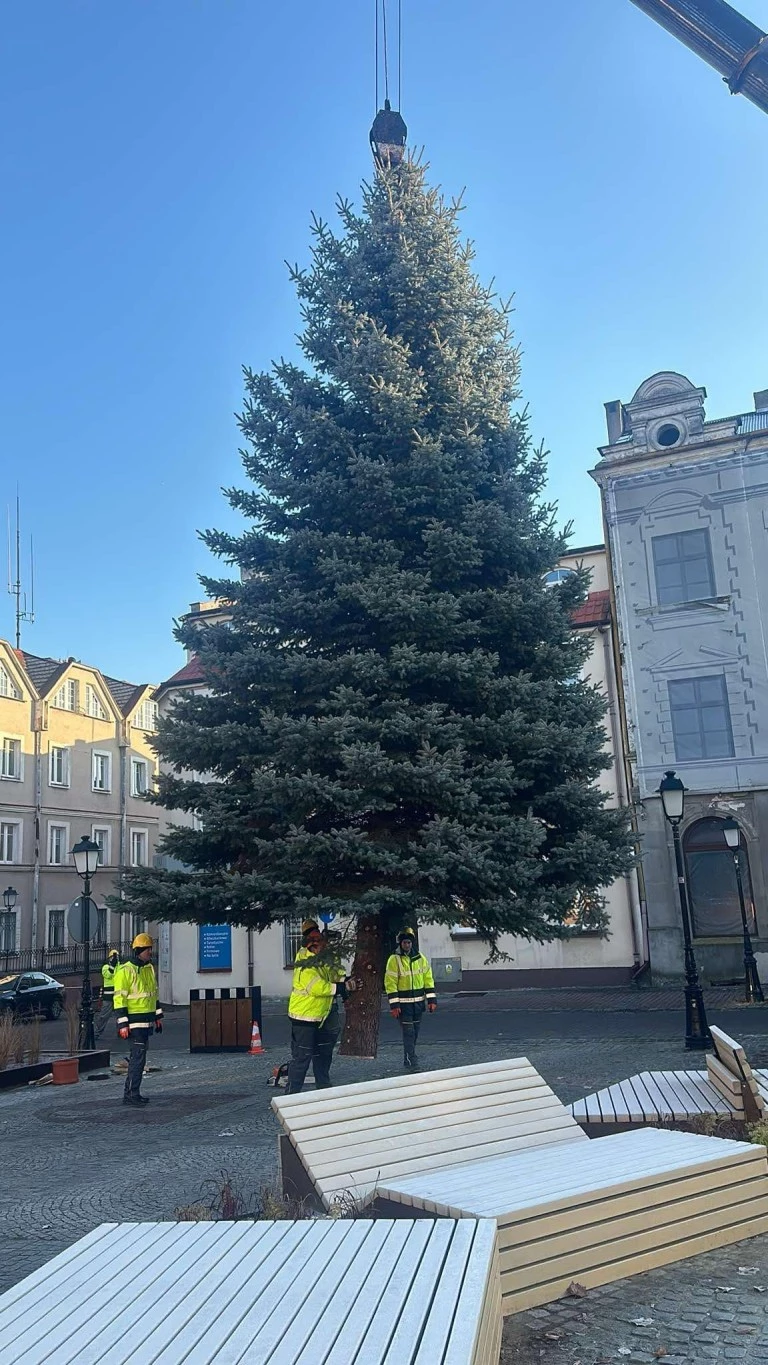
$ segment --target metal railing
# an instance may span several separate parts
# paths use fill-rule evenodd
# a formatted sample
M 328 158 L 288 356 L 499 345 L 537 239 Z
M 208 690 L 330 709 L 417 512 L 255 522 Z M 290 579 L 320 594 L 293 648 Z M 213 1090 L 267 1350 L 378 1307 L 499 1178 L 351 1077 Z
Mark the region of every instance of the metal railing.
M 84 969 L 84 949 L 82 945 L 73 945 L 68 947 L 17 951 L 0 949 L 0 967 L 5 975 L 31 971 L 40 971 L 53 976 L 74 975 L 81 974 Z M 90 961 L 93 972 L 99 972 L 103 962 L 106 958 L 107 944 L 91 943 L 90 948 Z M 110 941 L 108 947 L 117 949 L 121 959 L 130 956 L 130 941 L 122 942 Z

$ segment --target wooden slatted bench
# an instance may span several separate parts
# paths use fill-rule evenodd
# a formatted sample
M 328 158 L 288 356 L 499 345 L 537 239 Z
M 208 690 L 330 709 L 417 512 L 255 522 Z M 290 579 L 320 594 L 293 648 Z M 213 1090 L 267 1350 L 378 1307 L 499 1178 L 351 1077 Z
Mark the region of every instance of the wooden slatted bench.
M 315 1221 L 104 1224 L 0 1297 L 0 1358 L 8 1365 L 198 1365 L 352 1365 L 499 1365 L 502 1323 L 495 1221 L 491 1220 L 324 1220 Z
M 284 1189 L 291 1194 L 305 1196 L 316 1190 L 326 1208 L 349 1196 L 364 1204 L 382 1181 L 472 1159 L 477 1160 L 546 1145 L 581 1144 L 587 1140 L 577 1122 L 526 1058 L 515 1058 L 480 1067 L 473 1065 L 350 1085 L 308 1094 L 274 1097 L 272 1105 L 288 1135 L 280 1142 L 280 1162 Z
M 603 1137 L 579 1146 L 549 1146 L 380 1182 L 377 1204 L 386 1215 L 400 1210 L 404 1216 L 431 1215 L 497 1219 L 503 1312 L 509 1314 L 559 1298 L 574 1280 L 590 1288 L 768 1231 L 768 1160 L 765 1147 L 693 1134 L 646 1129 Z
M 568 1110 L 587 1133 L 593 1135 L 644 1125 L 695 1120 L 705 1116 L 750 1122 L 764 1116 L 768 1110 L 768 1071 L 753 1070 L 741 1045 L 714 1025 L 711 1029 L 715 1056 L 707 1056 L 707 1071 L 662 1071 L 644 1072 L 604 1088 L 570 1105 Z

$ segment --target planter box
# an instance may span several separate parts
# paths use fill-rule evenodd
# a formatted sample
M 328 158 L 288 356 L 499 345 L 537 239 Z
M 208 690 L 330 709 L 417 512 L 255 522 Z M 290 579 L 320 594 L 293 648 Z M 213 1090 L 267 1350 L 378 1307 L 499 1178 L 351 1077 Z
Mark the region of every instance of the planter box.
M 0 1090 L 17 1086 L 25 1085 L 51 1072 L 53 1059 L 36 1063 L 10 1067 L 0 1072 Z M 80 1074 L 110 1066 L 110 1049 L 100 1049 L 83 1053 L 77 1055 Z

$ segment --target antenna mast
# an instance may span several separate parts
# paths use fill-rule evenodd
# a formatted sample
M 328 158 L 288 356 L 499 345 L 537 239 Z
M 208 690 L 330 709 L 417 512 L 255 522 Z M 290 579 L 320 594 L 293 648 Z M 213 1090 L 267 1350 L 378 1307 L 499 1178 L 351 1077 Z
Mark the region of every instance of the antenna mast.
M 16 501 L 15 544 L 15 577 L 12 567 L 13 558 L 12 551 L 11 514 L 8 508 L 8 592 L 15 600 L 15 646 L 18 651 L 21 645 L 21 622 L 33 624 L 35 619 L 34 608 L 34 555 L 32 538 L 30 536 L 30 603 L 28 608 L 27 595 L 22 586 L 21 561 L 20 498 L 17 490 Z

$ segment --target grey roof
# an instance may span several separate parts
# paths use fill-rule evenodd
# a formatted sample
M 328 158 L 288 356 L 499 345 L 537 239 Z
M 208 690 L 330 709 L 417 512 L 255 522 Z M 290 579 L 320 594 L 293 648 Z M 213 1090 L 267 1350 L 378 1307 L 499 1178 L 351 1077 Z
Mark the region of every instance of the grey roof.
M 144 684 L 138 685 L 112 678 L 102 674 L 103 679 L 119 708 L 124 712 L 144 689 Z
M 63 671 L 69 661 L 58 660 L 34 655 L 25 651 L 21 651 L 23 661 L 26 671 L 36 690 L 40 693 L 44 693 L 57 675 Z
M 34 655 L 21 650 L 24 666 L 29 677 L 38 693 L 45 694 L 56 680 L 64 673 L 69 664 L 76 661 L 71 658 L 64 660 L 58 660 Z M 102 675 L 103 679 L 122 714 L 126 714 L 138 700 L 147 684 L 134 684 Z
M 754 411 L 740 416 L 737 420 L 737 428 L 740 433 L 747 433 L 768 430 L 768 411 Z

